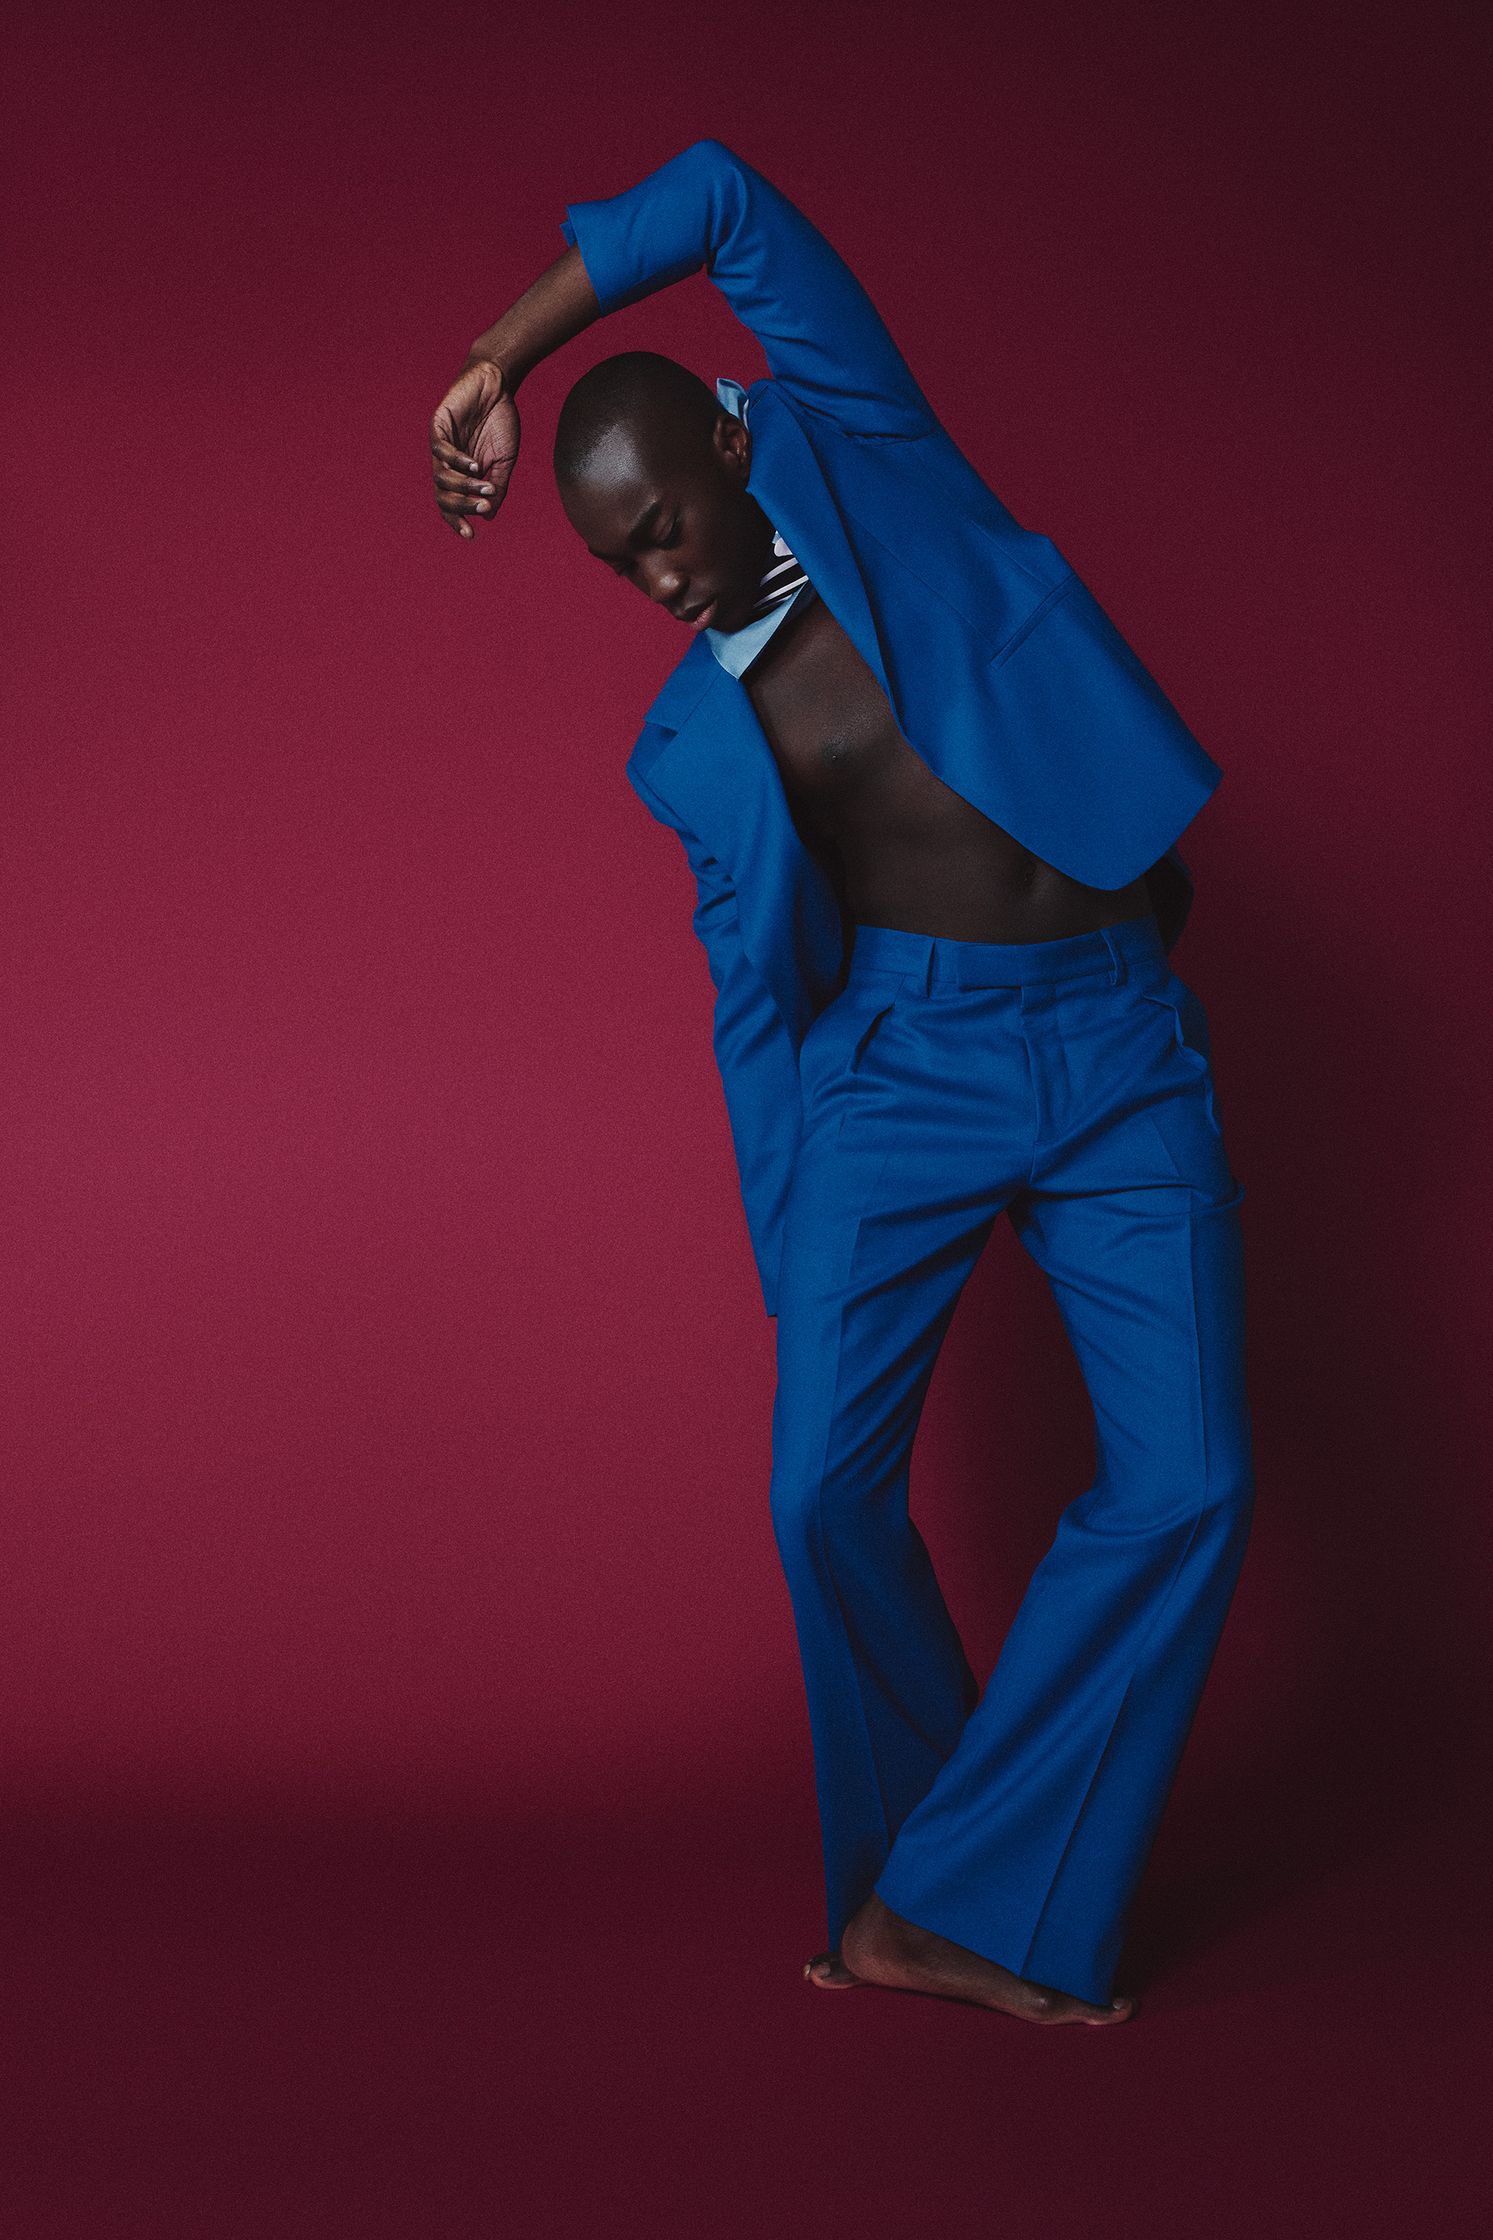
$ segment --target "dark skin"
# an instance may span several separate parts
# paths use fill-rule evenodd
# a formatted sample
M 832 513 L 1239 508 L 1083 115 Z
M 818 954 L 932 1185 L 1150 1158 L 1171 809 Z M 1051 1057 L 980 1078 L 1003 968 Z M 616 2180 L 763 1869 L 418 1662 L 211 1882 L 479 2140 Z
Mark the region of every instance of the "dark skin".
M 800 606 L 746 671 L 742 681 L 774 755 L 797 828 L 831 878 L 849 920 L 966 940 L 1032 942 L 1081 933 L 1148 913 L 1152 904 L 1143 878 L 1116 892 L 1084 886 L 1041 860 L 941 780 L 901 733 L 883 686 L 822 599 Z M 654 422 L 619 430 L 578 482 L 560 490 L 567 516 L 594 555 L 681 620 L 706 605 L 706 619 L 725 630 L 747 619 L 769 553 L 772 527 L 748 491 L 751 433 L 740 420 L 722 410 L 708 439 Z
M 849 920 L 968 940 L 1035 941 L 1071 935 L 1146 914 L 1152 905 L 1143 879 L 1115 892 L 1083 886 L 1039 859 L 945 784 L 903 736 L 882 686 L 821 598 L 802 607 L 780 628 L 741 679 L 778 766 L 796 827 L 832 880 Z M 686 626 L 739 628 L 749 614 L 770 553 L 772 526 L 748 490 L 752 438 L 744 422 L 721 410 L 709 429 L 643 410 L 609 436 L 560 494 L 566 515 L 594 557 Z M 530 367 L 600 314 L 578 251 L 571 247 L 476 344 L 430 424 L 430 448 L 438 508 L 464 541 L 502 503 L 519 449 L 518 386 Z M 892 1913 L 873 1891 L 846 1928 L 840 1950 L 808 1961 L 804 1976 L 819 1988 L 878 1987 L 966 2001 L 1036 2024 L 1108 2025 L 1130 2019 L 1136 2003 L 1126 1996 L 1103 2006 L 1025 1979 Z

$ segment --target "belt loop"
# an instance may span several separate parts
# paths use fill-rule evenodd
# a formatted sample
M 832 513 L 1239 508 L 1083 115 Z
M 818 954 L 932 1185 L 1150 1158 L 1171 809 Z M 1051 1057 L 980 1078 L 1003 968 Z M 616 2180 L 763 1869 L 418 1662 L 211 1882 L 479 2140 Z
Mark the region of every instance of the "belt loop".
M 938 948 L 937 938 L 929 936 L 927 940 L 927 951 L 921 973 L 923 995 L 931 994 L 935 985 Z
M 1104 939 L 1111 961 L 1110 985 L 1114 986 L 1119 985 L 1125 977 L 1125 962 L 1123 952 L 1117 939 L 1109 927 L 1100 927 L 1100 931 Z

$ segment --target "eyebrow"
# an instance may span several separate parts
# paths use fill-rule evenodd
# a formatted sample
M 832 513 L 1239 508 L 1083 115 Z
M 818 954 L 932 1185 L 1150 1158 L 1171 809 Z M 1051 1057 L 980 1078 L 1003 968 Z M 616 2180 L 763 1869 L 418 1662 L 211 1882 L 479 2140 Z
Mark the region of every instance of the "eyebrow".
M 666 504 L 667 500 L 661 497 L 652 501 L 638 517 L 627 533 L 625 543 L 631 549 L 647 526 Z M 611 555 L 588 545 L 588 549 L 596 558 L 609 559 Z

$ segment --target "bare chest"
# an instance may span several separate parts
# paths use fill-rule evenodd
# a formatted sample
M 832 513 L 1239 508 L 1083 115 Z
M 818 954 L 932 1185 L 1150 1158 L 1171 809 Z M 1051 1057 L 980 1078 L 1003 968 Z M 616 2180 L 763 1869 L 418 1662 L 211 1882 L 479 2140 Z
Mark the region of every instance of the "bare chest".
M 787 619 L 741 679 L 776 762 L 795 824 L 836 885 L 843 906 L 856 921 L 989 942 L 1056 938 L 1150 908 L 1143 879 L 1117 894 L 1083 887 L 1033 854 L 943 780 L 902 734 L 882 684 L 821 599 Z
M 948 826 L 968 818 L 993 831 L 978 811 L 947 787 L 901 734 L 882 684 L 822 600 L 815 600 L 781 629 L 741 679 L 773 753 L 795 818 L 819 836 L 842 845 L 858 837 Z

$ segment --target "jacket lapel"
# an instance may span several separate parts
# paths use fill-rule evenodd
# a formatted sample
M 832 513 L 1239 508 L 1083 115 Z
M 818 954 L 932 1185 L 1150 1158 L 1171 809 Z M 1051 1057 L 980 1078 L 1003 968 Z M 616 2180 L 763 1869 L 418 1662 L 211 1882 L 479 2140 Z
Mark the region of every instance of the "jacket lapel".
M 770 378 L 750 389 L 750 421 L 753 443 L 748 489 L 786 539 L 814 587 L 875 674 L 896 709 L 887 648 L 879 632 L 867 586 L 837 502 L 810 435 Z
M 667 677 L 645 712 L 647 722 L 677 730 L 718 675 L 725 674 L 703 635 L 695 639 Z
M 682 658 L 647 711 L 648 719 L 629 760 L 685 826 L 733 878 L 742 948 L 766 982 L 796 1044 L 835 989 L 844 961 L 844 928 L 833 887 L 795 828 L 774 757 L 743 684 L 722 666 L 702 638 Z

